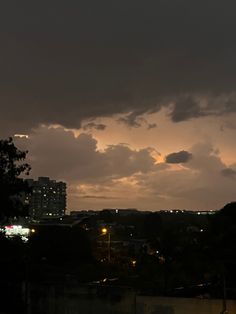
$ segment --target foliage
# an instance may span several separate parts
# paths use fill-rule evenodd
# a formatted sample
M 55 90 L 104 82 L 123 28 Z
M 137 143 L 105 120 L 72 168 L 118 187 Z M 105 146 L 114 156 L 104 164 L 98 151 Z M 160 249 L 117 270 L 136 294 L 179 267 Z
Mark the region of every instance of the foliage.
M 27 182 L 20 177 L 20 175 L 28 175 L 30 170 L 30 166 L 24 162 L 28 151 L 22 151 L 17 148 L 13 142 L 12 138 L 10 138 L 6 140 L 0 140 L 0 220 L 16 216 L 24 216 L 26 213 L 26 208 L 21 200 L 24 193 L 28 191 L 28 186 Z

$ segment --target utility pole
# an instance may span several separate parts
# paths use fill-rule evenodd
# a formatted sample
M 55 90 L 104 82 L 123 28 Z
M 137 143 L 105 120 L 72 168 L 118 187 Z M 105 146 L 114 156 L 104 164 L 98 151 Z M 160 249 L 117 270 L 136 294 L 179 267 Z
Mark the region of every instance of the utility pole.
M 226 298 L 227 300 L 226 293 L 226 282 L 225 275 L 223 275 L 223 295 L 222 306 L 223 308 L 220 314 L 228 314 L 227 307 Z
M 105 235 L 107 234 L 108 238 L 107 245 L 108 243 L 107 250 L 108 250 L 107 255 L 108 263 L 110 263 L 111 259 L 111 233 L 109 228 L 103 228 L 102 230 L 102 234 Z
M 110 264 L 111 256 L 111 235 L 109 229 L 108 231 L 108 261 Z

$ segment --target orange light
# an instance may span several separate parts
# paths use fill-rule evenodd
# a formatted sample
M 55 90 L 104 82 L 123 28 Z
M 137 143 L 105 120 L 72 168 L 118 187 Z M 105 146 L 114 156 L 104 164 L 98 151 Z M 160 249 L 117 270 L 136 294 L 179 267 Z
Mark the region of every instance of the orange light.
M 108 231 L 107 228 L 102 228 L 102 232 L 103 234 L 107 234 Z

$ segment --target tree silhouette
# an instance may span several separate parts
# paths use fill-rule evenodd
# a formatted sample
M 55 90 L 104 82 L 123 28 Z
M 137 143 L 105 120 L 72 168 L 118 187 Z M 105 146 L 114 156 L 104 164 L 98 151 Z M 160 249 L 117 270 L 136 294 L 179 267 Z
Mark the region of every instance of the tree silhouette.
M 6 220 L 10 217 L 21 216 L 25 216 L 27 213 L 27 209 L 22 200 L 24 193 L 29 192 L 29 188 L 27 182 L 22 178 L 20 178 L 20 175 L 28 175 L 30 170 L 30 165 L 24 162 L 28 151 L 22 151 L 17 148 L 14 144 L 12 138 L 4 140 L 0 140 L 0 221 Z

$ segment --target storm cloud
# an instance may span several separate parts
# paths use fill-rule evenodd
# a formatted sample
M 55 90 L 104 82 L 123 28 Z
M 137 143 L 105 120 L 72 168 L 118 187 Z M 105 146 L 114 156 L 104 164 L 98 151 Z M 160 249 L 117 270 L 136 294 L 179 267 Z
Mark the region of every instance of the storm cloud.
M 136 149 L 126 144 L 116 144 L 108 145 L 102 149 L 98 149 L 98 140 L 91 134 L 81 133 L 77 136 L 72 132 L 59 127 L 55 128 L 40 127 L 31 134 L 29 138 L 15 138 L 16 143 L 20 148 L 29 150 L 28 161 L 32 166 L 30 177 L 49 176 L 53 179 L 63 180 L 67 182 L 68 188 L 68 210 L 82 208 L 97 209 L 115 207 L 136 207 L 143 210 L 148 209 L 156 210 L 167 208 L 206 209 L 221 208 L 225 203 L 234 199 L 235 189 L 230 179 L 235 179 L 234 165 L 227 166 L 221 157 L 219 151 L 208 141 L 197 143 L 185 150 L 166 155 L 166 160 L 158 157 L 164 157 L 153 148 L 147 147 Z
M 109 182 L 113 180 L 131 176 L 135 173 L 147 173 L 155 168 L 155 159 L 151 156 L 152 148 L 144 148 L 139 150 L 135 150 L 123 144 L 113 145 L 107 146 L 103 151 L 99 151 L 97 147 L 97 141 L 92 135 L 83 133 L 76 137 L 71 131 L 66 131 L 62 128 L 50 128 L 42 127 L 31 135 L 29 139 L 17 139 L 18 145 L 29 150 L 29 154 L 28 159 L 29 163 L 34 165 L 32 169 L 31 175 L 35 177 L 42 175 L 49 176 L 70 181 L 78 181 L 81 183 L 93 183 L 97 184 L 105 181 Z
M 236 179 L 236 170 L 235 170 L 231 168 L 226 168 L 221 171 L 221 172 L 223 176 L 233 179 Z
M 99 123 L 101 124 L 93 123 L 95 122 L 92 122 L 88 123 L 83 126 L 83 130 L 86 130 L 84 131 L 94 129 L 100 131 L 102 131 L 106 129 L 106 125 Z
M 213 146 L 208 141 L 196 144 L 190 148 L 190 151 L 194 152 L 194 158 L 187 163 L 184 168 L 177 165 L 175 169 L 167 168 L 158 171 L 154 171 L 148 176 L 141 174 L 135 175 L 140 191 L 144 191 L 143 195 L 145 196 L 147 202 L 149 202 L 149 206 L 158 207 L 160 202 L 162 208 L 170 209 L 171 208 L 178 208 L 193 209 L 197 210 L 202 209 L 218 209 L 231 199 L 235 199 L 235 188 L 231 181 L 226 177 L 222 176 L 222 170 L 226 168 L 226 166 L 220 157 L 216 152 Z
M 2 4 L 0 12 L 0 138 L 18 134 L 17 145 L 29 151 L 28 160 L 32 167 L 31 177 L 46 176 L 67 181 L 69 209 L 117 206 L 159 209 L 168 206 L 211 208 L 233 200 L 235 193 L 231 179 L 235 179 L 236 63 L 235 19 L 236 1 L 152 0 L 89 1 L 61 0 L 23 1 L 9 0 Z
M 235 12 L 236 8 L 236 1 L 221 1 L 165 0 L 147 2 L 142 0 L 100 1 L 59 1 L 21 2 L 12 0 L 2 4 L 0 16 L 1 20 L 0 35 L 1 45 L 0 72 L 0 132 L 4 134 L 25 132 L 42 124 L 48 125 L 52 124 L 61 125 L 67 128 L 80 128 L 83 120 L 122 114 L 128 115 L 126 121 L 132 125 L 137 127 L 136 119 L 146 113 L 156 112 L 163 107 L 170 107 L 170 116 L 174 123 L 208 115 L 217 115 L 236 111 L 235 98 L 236 41 L 232 40 L 236 26 Z
M 192 154 L 188 152 L 183 150 L 183 151 L 172 153 L 166 156 L 166 163 L 175 164 L 181 163 L 185 163 L 189 161 L 192 157 Z

